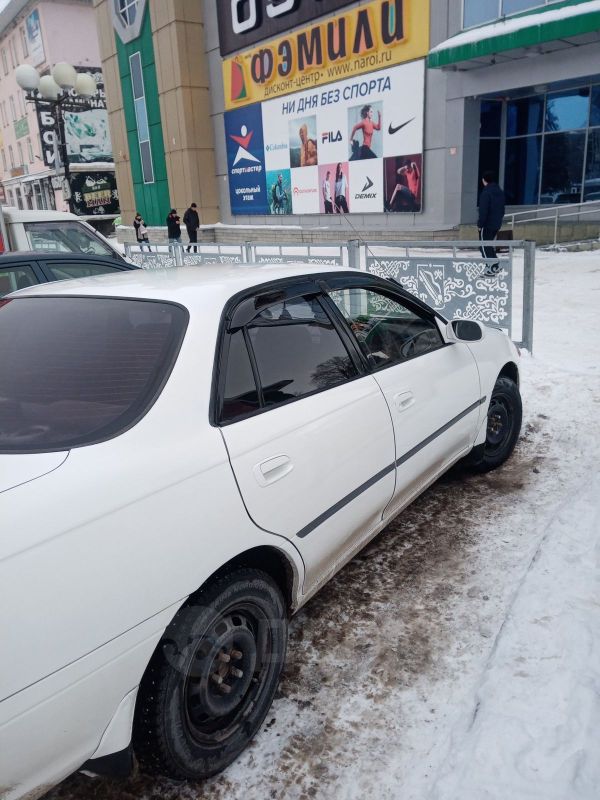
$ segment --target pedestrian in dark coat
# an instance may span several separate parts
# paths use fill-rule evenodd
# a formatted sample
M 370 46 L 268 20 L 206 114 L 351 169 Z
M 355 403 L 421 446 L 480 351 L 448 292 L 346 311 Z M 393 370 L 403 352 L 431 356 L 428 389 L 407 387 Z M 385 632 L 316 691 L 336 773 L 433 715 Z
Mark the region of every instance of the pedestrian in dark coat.
M 171 209 L 166 221 L 168 232 L 168 238 L 169 244 L 179 244 L 181 239 L 181 233 L 180 218 L 175 209 Z
M 479 201 L 479 208 L 478 227 L 481 241 L 494 241 L 502 225 L 505 213 L 505 196 L 503 191 L 497 183 L 495 175 L 489 171 L 483 174 L 482 182 L 484 187 L 481 193 Z M 483 257 L 487 259 L 493 259 L 497 258 L 496 249 L 492 246 L 481 246 L 481 252 Z M 490 264 L 487 271 L 496 272 L 499 264 Z
M 197 253 L 197 235 L 200 223 L 196 203 L 191 203 L 191 206 L 186 211 L 183 218 L 183 221 L 186 227 L 190 243 L 187 249 L 187 252 L 191 252 L 193 246 L 195 252 Z

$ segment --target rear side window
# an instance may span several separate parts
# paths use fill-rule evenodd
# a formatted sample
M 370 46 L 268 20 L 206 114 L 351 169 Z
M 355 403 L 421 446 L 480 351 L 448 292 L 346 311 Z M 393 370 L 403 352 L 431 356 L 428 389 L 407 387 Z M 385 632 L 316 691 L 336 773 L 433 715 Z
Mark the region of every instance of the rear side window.
M 341 339 L 317 298 L 295 298 L 272 306 L 262 311 L 248 327 L 248 335 L 255 358 L 265 407 L 287 402 L 315 392 L 332 388 L 356 376 L 357 371 Z
M 186 310 L 172 304 L 110 298 L 44 297 L 0 301 L 0 452 L 39 452 L 68 449 L 111 438 L 131 426 L 148 411 L 168 377 L 182 341 L 188 318 Z

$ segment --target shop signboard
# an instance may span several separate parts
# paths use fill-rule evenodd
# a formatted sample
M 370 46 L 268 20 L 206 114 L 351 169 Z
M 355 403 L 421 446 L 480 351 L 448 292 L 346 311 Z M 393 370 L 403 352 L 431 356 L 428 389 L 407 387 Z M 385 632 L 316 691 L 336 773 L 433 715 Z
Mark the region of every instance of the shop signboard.
M 232 109 L 309 89 L 317 89 L 326 84 L 372 72 L 425 57 L 429 50 L 429 4 L 418 0 L 372 0 L 370 2 L 305 28 L 295 30 L 279 38 L 261 44 L 223 61 L 223 73 L 226 110 Z
M 89 110 L 64 113 L 65 130 L 68 156 L 70 164 L 98 162 L 113 162 L 112 146 L 108 126 L 108 117 L 102 72 L 100 68 L 75 68 L 81 72 L 88 72 L 94 77 L 97 87 L 96 94 L 88 100 Z M 41 139 L 43 160 L 47 167 L 56 167 L 56 121 L 54 111 L 51 105 L 36 104 Z
M 72 173 L 70 182 L 71 196 L 75 213 L 82 216 L 107 215 L 116 215 L 120 212 L 118 192 L 114 172 L 98 172 L 88 173 Z
M 222 57 L 239 50 L 330 13 L 350 4 L 354 0 L 231 0 L 220 4 L 218 17 L 220 50 Z
M 36 67 L 44 63 L 45 59 L 45 55 L 39 11 L 35 9 L 27 16 L 25 24 L 26 30 L 26 35 L 29 53 L 29 63 Z
M 415 61 L 227 112 L 225 116 L 231 205 L 232 214 L 327 214 L 400 212 L 415 213 L 422 211 L 425 60 Z

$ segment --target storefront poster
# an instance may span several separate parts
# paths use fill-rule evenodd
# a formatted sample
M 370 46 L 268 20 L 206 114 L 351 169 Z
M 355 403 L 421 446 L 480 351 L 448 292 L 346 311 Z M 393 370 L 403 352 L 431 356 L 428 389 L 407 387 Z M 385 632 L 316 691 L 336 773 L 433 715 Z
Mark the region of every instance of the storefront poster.
M 39 12 L 37 9 L 30 13 L 26 19 L 26 34 L 29 53 L 29 60 L 32 65 L 37 67 L 45 62 L 45 56 Z
M 114 173 L 76 173 L 71 176 L 70 187 L 75 213 L 82 216 L 105 215 L 116 215 L 120 212 L 118 192 Z
M 311 88 L 318 89 L 325 84 L 405 63 L 426 56 L 429 49 L 429 4 L 418 0 L 371 0 L 371 2 L 268 42 L 264 42 L 223 62 L 223 72 L 226 109 L 232 109 Z
M 267 214 L 272 213 L 267 190 L 262 114 L 260 105 L 256 105 L 225 114 L 225 126 L 231 206 L 232 214 Z
M 274 214 L 271 200 L 272 184 L 271 175 L 289 174 L 293 214 L 411 212 L 422 211 L 424 86 L 425 80 L 425 62 L 420 60 L 374 73 L 225 113 L 232 214 Z M 341 191 L 336 202 L 336 179 Z M 333 209 L 325 203 L 330 193 Z M 260 185 L 260 179 L 266 172 L 267 182 Z M 276 213 L 287 213 L 278 204 Z

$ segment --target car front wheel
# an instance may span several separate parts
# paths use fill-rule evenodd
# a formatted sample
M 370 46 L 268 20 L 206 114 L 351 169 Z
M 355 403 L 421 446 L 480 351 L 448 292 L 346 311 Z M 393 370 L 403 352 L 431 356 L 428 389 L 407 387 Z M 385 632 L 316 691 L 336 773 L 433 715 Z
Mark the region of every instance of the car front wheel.
M 483 453 L 479 452 L 477 460 L 471 461 L 472 468 L 479 472 L 487 472 L 500 466 L 509 458 L 513 451 L 519 436 L 522 420 L 522 402 L 518 386 L 513 380 L 506 376 L 500 376 L 495 383 L 488 409 L 486 438 L 483 448 Z
M 133 738 L 134 748 L 142 769 L 180 780 L 200 780 L 220 772 L 234 760 L 254 737 L 270 708 L 284 663 L 287 643 L 287 613 L 281 591 L 267 574 L 255 569 L 237 568 L 219 577 L 204 588 L 179 611 L 163 637 L 142 680 L 138 696 Z

